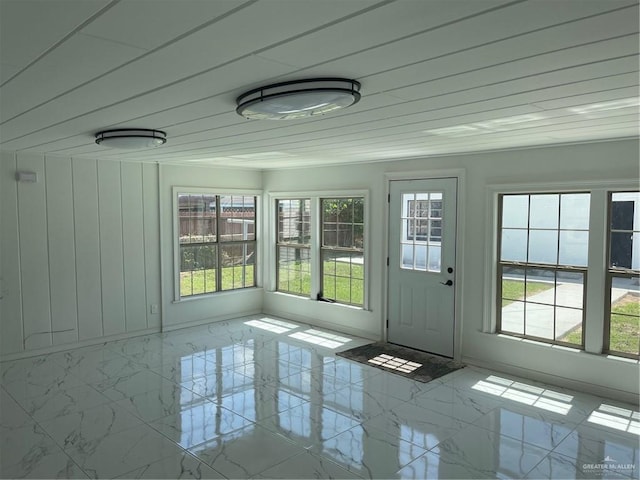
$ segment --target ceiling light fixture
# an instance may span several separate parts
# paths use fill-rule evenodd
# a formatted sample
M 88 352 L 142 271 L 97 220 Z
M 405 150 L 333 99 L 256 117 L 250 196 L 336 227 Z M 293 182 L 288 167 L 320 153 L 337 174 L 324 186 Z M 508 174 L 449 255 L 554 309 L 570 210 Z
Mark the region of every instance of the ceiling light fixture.
M 237 104 L 236 113 L 248 119 L 257 119 L 280 120 L 298 119 L 327 114 L 336 110 L 348 107 L 358 102 L 361 97 L 359 91 L 361 86 L 358 81 L 340 78 L 316 78 L 295 81 L 283 82 L 253 89 L 239 96 L 236 100 Z
M 166 143 L 166 133 L 162 131 L 147 129 L 115 129 L 113 130 L 107 130 L 99 132 L 95 135 L 95 143 L 106 147 L 122 149 L 139 149 L 156 147 Z

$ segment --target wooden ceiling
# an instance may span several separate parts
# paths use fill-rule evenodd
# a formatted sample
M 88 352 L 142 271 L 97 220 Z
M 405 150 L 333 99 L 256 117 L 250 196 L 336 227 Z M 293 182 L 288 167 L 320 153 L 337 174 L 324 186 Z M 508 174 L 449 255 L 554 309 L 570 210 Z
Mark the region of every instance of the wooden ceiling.
M 40 152 L 55 156 L 265 168 L 393 160 L 465 152 L 638 137 L 639 75 L 638 0 L 119 0 L 0 0 L 0 139 L 2 150 Z M 361 102 L 336 114 L 296 121 L 261 121 L 244 119 L 235 113 L 236 97 L 251 88 L 280 81 L 332 76 L 356 79 L 363 85 Z M 167 132 L 168 144 L 152 150 L 128 151 L 107 149 L 94 144 L 94 133 L 107 128 L 156 128 Z

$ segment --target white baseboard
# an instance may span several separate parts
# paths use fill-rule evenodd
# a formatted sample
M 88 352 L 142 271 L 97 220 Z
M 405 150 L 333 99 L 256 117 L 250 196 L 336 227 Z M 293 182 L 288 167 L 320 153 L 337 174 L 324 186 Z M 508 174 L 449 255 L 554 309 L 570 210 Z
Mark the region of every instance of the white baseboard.
M 524 378 L 546 383 L 560 387 L 567 388 L 586 393 L 610 399 L 638 405 L 639 401 L 638 395 L 634 393 L 615 389 L 573 379 L 550 374 L 536 370 L 528 369 L 498 362 L 488 362 L 471 357 L 467 357 L 463 356 L 463 363 L 495 371 L 516 375 Z
M 78 342 L 56 345 L 7 354 L 0 355 L 0 361 L 9 361 L 47 354 L 56 353 L 63 351 L 84 347 L 104 344 L 108 342 L 141 336 L 160 332 L 160 328 L 151 328 L 132 332 L 127 332 L 119 334 L 89 339 Z
M 345 325 L 319 320 L 316 318 L 308 317 L 301 315 L 292 315 L 289 313 L 285 313 L 269 310 L 262 312 L 266 315 L 271 315 L 286 320 L 290 320 L 295 322 L 307 324 L 313 326 L 329 329 L 342 333 L 359 337 L 375 341 L 380 341 L 381 339 L 368 331 L 353 328 Z
M 163 332 L 167 332 L 198 326 L 234 319 L 255 315 L 263 313 L 257 309 L 252 311 L 235 312 L 231 314 L 209 317 L 204 318 L 187 322 L 169 325 L 163 325 L 161 331 Z

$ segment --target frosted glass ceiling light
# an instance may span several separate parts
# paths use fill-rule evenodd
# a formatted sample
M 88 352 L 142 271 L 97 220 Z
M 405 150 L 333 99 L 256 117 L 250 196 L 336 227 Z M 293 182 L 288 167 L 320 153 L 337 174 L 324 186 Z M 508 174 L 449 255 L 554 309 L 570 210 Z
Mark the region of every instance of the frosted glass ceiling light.
M 279 83 L 257 88 L 249 91 L 238 97 L 236 113 L 248 119 L 288 120 L 304 118 L 326 114 L 333 111 L 351 106 L 359 101 L 361 97 L 359 92 L 361 85 L 358 81 L 339 78 L 317 78 Z
M 162 131 L 146 129 L 115 129 L 113 130 L 107 130 L 99 132 L 95 135 L 95 143 L 109 148 L 126 149 L 140 149 L 157 147 L 166 143 L 166 133 Z

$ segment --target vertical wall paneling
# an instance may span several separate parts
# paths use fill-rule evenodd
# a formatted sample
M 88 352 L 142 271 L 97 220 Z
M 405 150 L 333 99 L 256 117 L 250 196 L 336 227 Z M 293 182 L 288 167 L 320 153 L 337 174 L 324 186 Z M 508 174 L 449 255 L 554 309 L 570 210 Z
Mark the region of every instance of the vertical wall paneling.
M 98 166 L 98 203 L 100 234 L 100 254 L 102 285 L 102 307 L 104 335 L 111 335 L 126 332 L 124 288 L 124 265 L 122 219 L 120 162 L 99 161 Z
M 143 186 L 144 220 L 144 246 L 146 281 L 147 309 L 147 322 L 149 328 L 161 328 L 161 313 L 151 313 L 150 305 L 161 305 L 160 247 L 159 201 L 158 166 L 154 164 L 142 164 Z
M 49 267 L 51 302 L 51 312 L 53 336 L 53 345 L 78 341 L 77 314 L 74 223 L 73 212 L 73 193 L 71 159 L 45 158 L 47 217 L 47 234 L 49 242 Z
M 124 273 L 126 320 L 126 331 L 142 330 L 147 328 L 147 307 L 145 281 L 144 223 L 142 183 L 142 164 L 128 163 L 121 163 L 122 202 L 122 222 L 123 234 Z
M 161 327 L 160 231 L 158 169 L 156 164 L 124 163 L 0 151 L 0 358 L 25 351 L 80 342 Z M 17 171 L 34 172 L 37 176 L 37 182 L 17 182 Z
M 72 159 L 73 179 L 73 194 L 76 256 L 77 302 L 79 341 L 103 336 L 102 308 L 102 288 L 100 254 L 100 244 L 98 212 L 98 186 L 96 161 L 84 159 Z
M 23 341 L 23 335 L 20 269 L 18 223 L 17 186 L 14 173 L 17 171 L 15 153 L 2 152 L 0 159 L 0 353 L 5 354 L 21 352 L 24 348 Z
M 22 302 L 24 330 L 24 348 L 29 349 L 48 346 L 52 345 L 52 330 L 50 304 L 50 290 L 49 273 L 46 204 L 46 185 L 43 155 L 18 153 L 17 169 L 37 173 L 38 182 L 32 183 L 21 182 L 17 184 L 18 198 L 18 215 L 20 242 L 20 251 Z

